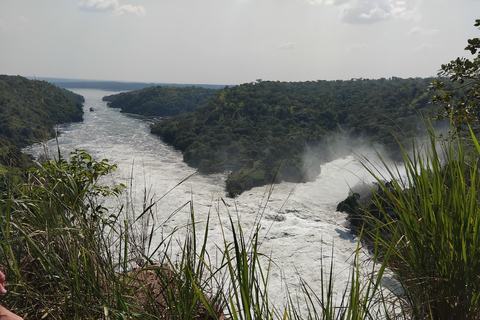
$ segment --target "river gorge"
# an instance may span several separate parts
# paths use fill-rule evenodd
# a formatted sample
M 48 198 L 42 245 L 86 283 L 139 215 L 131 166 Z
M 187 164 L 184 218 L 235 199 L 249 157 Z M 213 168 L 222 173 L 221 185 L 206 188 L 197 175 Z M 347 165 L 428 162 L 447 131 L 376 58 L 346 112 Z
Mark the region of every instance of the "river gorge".
M 58 139 L 29 147 L 23 150 L 37 157 L 48 150 L 50 158 L 56 156 L 58 146 L 62 154 L 66 155 L 75 149 L 84 149 L 97 160 L 107 159 L 119 167 L 103 183 L 109 185 L 124 183 L 127 187 L 118 202 L 107 202 L 111 213 L 127 202 L 129 208 L 139 214 L 145 202 L 154 204 L 156 232 L 154 241 L 158 243 L 168 235 L 175 231 L 173 238 L 181 242 L 190 219 L 190 203 L 192 203 L 198 230 L 202 233 L 206 219 L 210 215 L 209 242 L 210 257 L 215 264 L 215 245 L 222 246 L 223 236 L 220 219 L 225 227 L 230 216 L 241 224 L 244 233 L 248 235 L 260 226 L 260 251 L 270 257 L 273 261 L 270 278 L 271 297 L 279 304 L 283 304 L 287 290 L 291 296 L 296 297 L 300 276 L 315 291 L 321 290 L 322 263 L 327 272 L 332 261 L 334 266 L 334 284 L 339 295 L 343 293 L 351 275 L 354 254 L 358 245 L 357 240 L 349 231 L 346 220 L 346 214 L 335 211 L 337 204 L 347 196 L 350 188 L 368 176 L 361 163 L 353 156 L 346 156 L 322 165 L 320 174 L 315 181 L 304 183 L 283 183 L 251 189 L 235 198 L 227 197 L 225 189 L 226 173 L 206 175 L 196 174 L 196 170 L 186 165 L 182 160 L 182 153 L 161 141 L 159 137 L 150 134 L 150 120 L 138 116 L 122 113 L 117 109 L 109 108 L 101 98 L 114 92 L 89 89 L 72 89 L 85 97 L 84 112 L 84 121 L 60 126 Z M 171 254 L 175 256 L 175 248 L 170 248 Z

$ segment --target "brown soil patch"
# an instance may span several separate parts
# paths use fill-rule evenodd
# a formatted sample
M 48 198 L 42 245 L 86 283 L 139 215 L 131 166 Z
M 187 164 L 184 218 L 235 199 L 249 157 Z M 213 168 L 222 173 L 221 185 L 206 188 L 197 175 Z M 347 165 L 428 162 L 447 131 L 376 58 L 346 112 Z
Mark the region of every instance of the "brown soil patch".
M 178 290 L 177 286 L 182 285 L 178 275 L 166 265 L 155 264 L 147 266 L 140 267 L 130 272 L 129 286 L 132 291 L 132 295 L 139 305 L 143 306 L 152 313 L 165 319 L 172 319 L 177 318 L 175 311 L 171 311 L 170 308 L 175 305 L 175 299 L 181 299 L 178 295 Z M 215 315 L 210 315 L 204 304 L 200 300 L 195 307 L 195 314 L 190 317 L 190 319 L 215 319 L 224 320 L 225 316 L 218 306 L 213 307 Z

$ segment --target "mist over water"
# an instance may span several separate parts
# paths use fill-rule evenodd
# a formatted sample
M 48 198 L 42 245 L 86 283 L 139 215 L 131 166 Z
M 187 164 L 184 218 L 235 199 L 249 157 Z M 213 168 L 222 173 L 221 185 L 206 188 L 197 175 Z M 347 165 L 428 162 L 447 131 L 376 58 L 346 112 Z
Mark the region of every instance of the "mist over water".
M 128 188 L 123 195 L 133 200 L 132 207 L 140 213 L 143 207 L 144 199 L 155 204 L 153 208 L 158 229 L 155 241 L 159 242 L 173 230 L 178 229 L 177 237 L 180 242 L 190 218 L 189 200 L 193 202 L 196 222 L 205 222 L 210 214 L 209 238 L 210 257 L 215 264 L 215 244 L 224 245 L 219 220 L 226 226 L 230 215 L 236 221 L 238 217 L 246 236 L 260 223 L 261 252 L 273 259 L 270 283 L 271 295 L 280 304 L 284 301 L 286 285 L 293 297 L 301 276 L 315 290 L 320 292 L 321 260 L 327 270 L 333 258 L 335 277 L 335 285 L 340 295 L 344 292 L 350 276 L 353 255 L 357 247 L 357 240 L 349 233 L 346 224 L 346 214 L 334 211 L 338 203 L 346 198 L 350 188 L 368 175 L 354 156 L 343 157 L 322 165 L 320 174 L 316 181 L 298 184 L 284 183 L 251 189 L 234 199 L 226 197 L 225 186 L 226 174 L 201 175 L 182 161 L 182 153 L 163 143 L 157 136 L 151 136 L 148 121 L 140 117 L 121 113 L 118 109 L 108 108 L 101 98 L 114 92 L 99 90 L 78 89 L 73 91 L 84 96 L 86 100 L 84 107 L 84 122 L 59 126 L 58 146 L 64 156 L 75 149 L 84 149 L 98 160 L 105 158 L 119 166 L 102 184 L 125 184 Z M 45 146 L 37 144 L 24 150 L 36 156 L 44 152 Z M 52 156 L 56 156 L 57 143 L 53 140 L 45 143 Z M 108 203 L 113 212 L 126 200 L 119 200 L 119 203 Z M 206 224 L 201 224 L 197 228 L 201 233 Z

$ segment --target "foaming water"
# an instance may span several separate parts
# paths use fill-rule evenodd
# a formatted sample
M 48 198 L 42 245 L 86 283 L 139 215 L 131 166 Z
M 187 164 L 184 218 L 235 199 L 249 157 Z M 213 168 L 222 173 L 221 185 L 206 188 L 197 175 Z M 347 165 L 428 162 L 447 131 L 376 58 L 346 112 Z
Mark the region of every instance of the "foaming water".
M 335 212 L 336 205 L 348 195 L 349 189 L 366 175 L 361 164 L 352 156 L 338 159 L 322 166 L 320 175 L 316 181 L 298 184 L 284 183 L 249 190 L 234 199 L 226 197 L 225 186 L 226 174 L 200 175 L 182 161 L 182 154 L 149 133 L 149 122 L 139 117 L 120 113 L 118 109 L 108 108 L 102 97 L 113 93 L 108 91 L 79 89 L 73 91 L 84 96 L 86 100 L 84 107 L 84 122 L 69 124 L 59 127 L 58 146 L 64 156 L 74 149 L 84 149 L 98 160 L 105 158 L 119 166 L 106 183 L 118 184 L 123 183 L 128 186 L 127 195 L 133 202 L 133 206 L 141 210 L 145 198 L 155 203 L 156 222 L 159 227 L 155 241 L 160 242 L 165 235 L 178 228 L 178 238 L 184 234 L 182 227 L 186 226 L 190 218 L 189 204 L 192 200 L 196 222 L 205 222 L 211 216 L 209 227 L 209 249 L 214 250 L 215 244 L 224 245 L 219 219 L 226 225 L 230 216 L 239 221 L 246 234 L 260 224 L 261 251 L 271 257 L 275 264 L 271 272 L 270 290 L 279 304 L 284 301 L 286 284 L 293 295 L 301 277 L 315 290 L 321 290 L 321 262 L 328 269 L 333 258 L 336 288 L 341 296 L 350 277 L 353 255 L 357 247 L 357 241 L 348 231 L 346 224 L 346 214 Z M 44 145 L 34 145 L 24 150 L 36 156 L 44 152 Z M 46 142 L 47 149 L 57 152 L 56 140 Z M 214 253 L 210 257 L 215 260 Z

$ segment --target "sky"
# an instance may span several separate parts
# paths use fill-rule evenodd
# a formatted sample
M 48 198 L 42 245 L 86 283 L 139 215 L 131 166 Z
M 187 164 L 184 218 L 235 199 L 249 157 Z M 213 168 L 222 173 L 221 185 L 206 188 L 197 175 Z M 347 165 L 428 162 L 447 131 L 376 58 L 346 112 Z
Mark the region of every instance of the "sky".
M 261 80 L 283 81 L 346 80 L 354 78 L 426 77 L 435 76 L 442 65 L 458 57 L 471 58 L 470 52 L 464 50 L 468 39 L 480 36 L 480 30 L 474 27 L 475 19 L 480 19 L 480 0 L 41 0 L 0 0 L 0 74 L 81 79 L 165 83 L 218 84 L 232 85 Z

